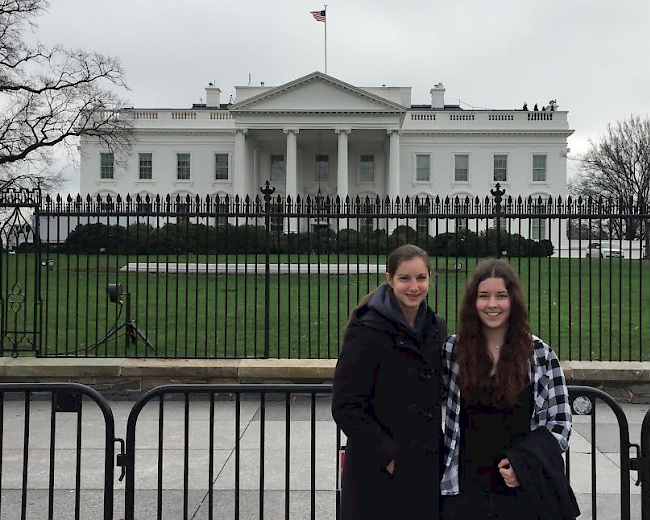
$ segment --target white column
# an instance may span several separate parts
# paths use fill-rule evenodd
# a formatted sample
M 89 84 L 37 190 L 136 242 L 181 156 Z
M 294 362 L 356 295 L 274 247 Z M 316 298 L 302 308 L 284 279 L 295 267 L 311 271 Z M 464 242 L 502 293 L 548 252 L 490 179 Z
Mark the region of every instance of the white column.
M 236 129 L 235 134 L 235 154 L 234 161 L 235 161 L 233 177 L 233 196 L 238 195 L 242 198 L 246 195 L 247 156 L 246 149 L 246 137 L 247 129 Z
M 245 172 L 245 184 L 244 201 L 246 196 L 253 196 L 255 188 L 255 157 L 254 153 L 255 143 L 250 137 L 246 140 L 245 151 L 246 149 Z
M 251 198 L 253 204 L 257 195 L 261 195 L 260 190 L 262 186 L 261 171 L 261 148 L 258 143 L 254 146 L 253 151 L 253 173 L 252 200 Z
M 389 159 L 388 194 L 392 202 L 400 193 L 399 187 L 400 185 L 400 141 L 399 132 L 396 130 L 388 130 L 389 138 Z
M 291 198 L 292 203 L 295 204 L 297 193 L 297 135 L 300 130 L 293 128 L 283 130 L 287 137 L 286 171 L 286 195 Z M 297 224 L 296 219 L 289 218 L 288 229 L 289 232 L 293 232 L 297 231 Z
M 298 129 L 284 129 L 284 132 L 287 136 L 286 170 L 286 195 L 291 197 L 294 202 L 297 195 L 297 135 L 299 131 Z
M 349 193 L 348 185 L 349 181 L 349 172 L 348 163 L 349 159 L 348 144 L 348 136 L 352 130 L 348 129 L 336 129 L 335 132 L 338 136 L 338 147 L 337 176 L 337 195 L 340 197 L 342 206 L 345 202 L 345 200 Z

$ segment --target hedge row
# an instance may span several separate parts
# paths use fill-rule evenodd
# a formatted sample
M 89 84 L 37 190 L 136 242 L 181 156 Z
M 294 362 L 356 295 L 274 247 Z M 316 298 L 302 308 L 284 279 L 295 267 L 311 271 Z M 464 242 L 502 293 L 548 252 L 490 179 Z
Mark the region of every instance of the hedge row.
M 497 245 L 497 231 L 493 229 L 478 233 L 467 231 L 456 233 L 444 233 L 434 236 L 422 234 L 407 226 L 399 226 L 389 236 L 385 230 L 377 230 L 365 233 L 350 229 L 335 231 L 327 228 L 301 233 L 270 233 L 269 253 L 315 254 L 384 254 L 405 243 L 414 243 L 425 249 L 431 256 L 495 256 L 500 248 L 502 253 L 518 257 L 543 257 L 553 255 L 553 245 L 549 240 L 535 241 L 501 230 Z M 147 254 L 187 253 L 200 254 L 264 254 L 266 250 L 266 237 L 265 228 L 260 226 L 235 226 L 229 225 L 216 227 L 184 222 L 168 224 L 158 229 L 141 223 L 126 227 L 97 224 L 79 225 L 68 237 L 63 247 L 64 251 L 72 253 Z

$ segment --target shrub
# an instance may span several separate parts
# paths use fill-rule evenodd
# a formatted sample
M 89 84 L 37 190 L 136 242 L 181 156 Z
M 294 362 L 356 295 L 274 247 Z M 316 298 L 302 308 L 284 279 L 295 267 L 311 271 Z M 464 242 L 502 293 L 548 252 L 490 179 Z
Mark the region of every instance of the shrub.
M 435 236 L 420 233 L 406 225 L 400 225 L 388 236 L 385 230 L 379 229 L 367 232 L 360 232 L 353 229 L 342 229 L 337 232 L 329 228 L 323 227 L 301 233 L 270 232 L 269 254 L 386 254 L 404 244 L 413 243 L 424 249 L 432 256 L 482 257 L 503 254 L 513 257 L 547 257 L 553 255 L 554 245 L 548 240 L 535 241 L 503 230 L 499 232 L 493 228 L 477 233 L 468 230 L 441 233 Z M 168 223 L 158 229 L 144 223 L 132 224 L 127 228 L 115 225 L 93 224 L 80 225 L 68 235 L 62 250 L 73 253 L 148 254 L 264 254 L 266 250 L 266 231 L 264 227 L 248 225 L 236 226 L 229 224 L 216 227 L 182 221 L 177 223 Z

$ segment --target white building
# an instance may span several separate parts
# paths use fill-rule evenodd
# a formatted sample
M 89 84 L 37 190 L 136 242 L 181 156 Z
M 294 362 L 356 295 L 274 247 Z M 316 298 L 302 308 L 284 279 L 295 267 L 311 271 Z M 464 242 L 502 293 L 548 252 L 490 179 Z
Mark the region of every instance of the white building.
M 134 119 L 134 141 L 130 156 L 121 161 L 88 137 L 81 141 L 81 195 L 190 195 L 260 195 L 260 187 L 268 180 L 279 195 L 324 195 L 346 197 L 487 196 L 497 181 L 512 195 L 553 197 L 566 194 L 567 137 L 571 135 L 565 110 L 464 110 L 444 103 L 445 88 L 439 83 L 432 88 L 428 105 L 411 105 L 411 87 L 356 87 L 318 71 L 277 87 L 261 86 L 237 87 L 234 103 L 222 104 L 220 88 L 210 84 L 206 89 L 206 103 L 187 109 L 131 109 L 126 113 Z

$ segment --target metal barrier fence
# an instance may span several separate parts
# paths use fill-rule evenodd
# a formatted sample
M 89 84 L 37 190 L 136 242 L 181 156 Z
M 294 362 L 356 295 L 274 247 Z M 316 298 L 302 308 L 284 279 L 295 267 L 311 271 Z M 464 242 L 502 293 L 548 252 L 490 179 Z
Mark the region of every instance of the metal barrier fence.
M 126 444 L 126 520 L 142 517 L 144 510 L 157 517 L 192 518 L 200 508 L 208 518 L 312 518 L 335 518 L 337 507 L 336 478 L 338 469 L 336 463 L 342 435 L 331 420 L 331 385 L 255 385 L 233 386 L 211 385 L 176 385 L 157 388 L 144 395 L 133 408 L 128 418 Z M 142 491 L 143 474 L 156 482 L 155 506 Z M 177 490 L 172 501 L 167 493 L 173 479 Z M 181 398 L 176 407 L 167 400 L 171 397 Z M 149 436 L 157 430 L 155 441 Z M 150 448 L 143 456 L 142 447 Z
M 157 197 L 53 198 L 34 193 L 0 194 L 0 206 L 11 213 L 0 230 L 0 355 L 70 356 L 196 358 L 336 358 L 346 319 L 358 300 L 383 282 L 387 255 L 398 246 L 411 241 L 428 250 L 436 275 L 430 290 L 429 304 L 448 320 L 449 330 L 455 330 L 457 306 L 469 274 L 481 257 L 506 256 L 519 273 L 527 296 L 533 331 L 551 344 L 563 360 L 649 360 L 650 302 L 650 263 L 647 259 L 650 213 L 644 202 L 509 196 L 499 186 L 484 198 L 348 199 L 344 201 L 320 196 L 294 200 L 273 196 L 270 188 L 254 199 Z
M 175 385 L 153 389 L 134 404 L 119 401 L 110 404 L 93 390 L 78 384 L 46 384 L 0 383 L 0 517 L 13 519 L 146 518 L 223 518 L 244 519 L 285 518 L 337 519 L 338 507 L 339 450 L 346 440 L 331 419 L 331 385 Z M 650 519 L 648 492 L 650 469 L 650 411 L 644 416 L 641 432 L 641 446 L 630 442 L 630 426 L 621 406 L 605 393 L 591 387 L 568 387 L 575 418 L 570 450 L 566 455 L 566 469 L 585 518 Z M 114 443 L 123 441 L 115 436 L 112 406 L 117 414 L 117 432 L 126 432 L 126 447 L 114 460 Z M 642 486 L 641 494 L 630 485 L 635 471 Z M 118 482 L 114 481 L 113 462 L 123 470 Z M 603 425 L 616 425 L 616 440 Z M 125 488 L 119 483 L 126 474 Z
M 620 406 L 613 398 L 604 392 L 594 388 L 583 386 L 569 386 L 570 400 L 574 416 L 573 430 L 589 440 L 591 447 L 589 453 L 580 453 L 580 448 L 576 449 L 574 442 L 565 456 L 566 472 L 572 485 L 576 488 L 575 477 L 584 478 L 584 474 L 572 475 L 572 460 L 588 457 L 591 470 L 589 474 L 590 480 L 590 492 L 587 500 L 579 501 L 581 510 L 585 517 L 597 520 L 599 507 L 599 487 L 609 486 L 618 479 L 619 485 L 619 508 L 610 509 L 607 513 L 610 518 L 619 518 L 626 520 L 631 519 L 631 473 L 633 469 L 638 472 L 637 484 L 642 481 L 642 471 L 650 464 L 650 460 L 641 458 L 639 444 L 631 443 L 628 420 Z M 615 446 L 618 450 L 618 476 L 611 473 L 604 475 L 596 469 L 603 463 L 597 459 L 603 456 L 602 449 L 597 449 L 600 441 L 596 426 L 601 412 L 605 415 L 612 415 L 618 428 L 618 442 Z M 650 518 L 650 508 L 644 513 L 643 520 Z M 601 501 L 600 508 L 606 505 Z M 650 416 L 650 409 L 646 415 Z M 582 419 L 588 419 L 585 423 Z
M 112 520 L 114 503 L 114 443 L 119 441 L 115 436 L 114 417 L 109 403 L 96 391 L 89 387 L 73 383 L 0 383 L 0 519 L 8 519 L 99 518 Z

